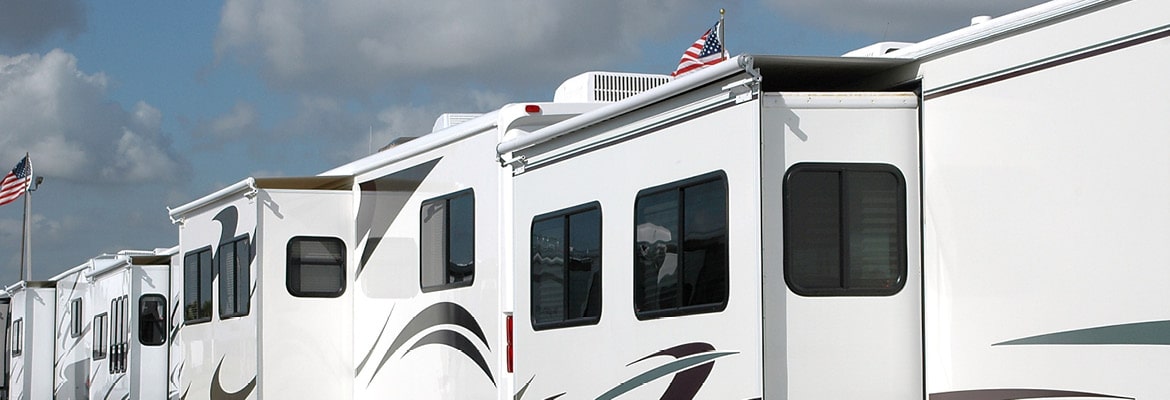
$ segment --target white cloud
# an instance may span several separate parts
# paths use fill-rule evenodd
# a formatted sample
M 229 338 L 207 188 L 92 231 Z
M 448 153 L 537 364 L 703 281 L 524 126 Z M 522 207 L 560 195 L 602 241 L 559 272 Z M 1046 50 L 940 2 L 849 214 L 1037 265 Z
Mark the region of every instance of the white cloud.
M 791 20 L 797 20 L 839 31 L 867 34 L 879 40 L 908 41 L 918 41 L 967 26 L 973 16 L 998 16 L 1042 3 L 1046 0 L 873 0 L 762 0 L 768 5 Z
M 408 90 L 422 83 L 460 85 L 468 81 L 467 76 L 504 87 L 538 79 L 559 79 L 572 73 L 636 55 L 638 41 L 661 36 L 676 28 L 673 23 L 680 15 L 697 7 L 710 8 L 700 0 L 623 1 L 619 0 L 568 1 L 558 0 L 537 2 L 514 0 L 483 2 L 440 0 L 421 2 L 389 1 L 304 2 L 295 0 L 228 0 L 223 9 L 215 46 L 218 58 L 232 58 L 259 66 L 265 79 L 276 87 L 297 92 L 360 97 L 390 87 Z
M 229 113 L 214 119 L 211 123 L 209 128 L 211 134 L 220 139 L 229 139 L 242 137 L 255 132 L 259 129 L 258 122 L 258 115 L 255 108 L 252 104 L 245 102 L 238 102 Z
M 129 111 L 108 97 L 108 77 L 101 73 L 88 74 L 78 69 L 76 57 L 59 49 L 42 55 L 28 54 L 11 57 L 0 55 L 0 134 L 0 163 L 15 162 L 26 152 L 31 153 L 36 174 L 69 180 L 111 183 L 133 183 L 167 181 L 183 174 L 185 164 L 171 147 L 170 140 L 161 131 L 161 111 L 141 101 Z

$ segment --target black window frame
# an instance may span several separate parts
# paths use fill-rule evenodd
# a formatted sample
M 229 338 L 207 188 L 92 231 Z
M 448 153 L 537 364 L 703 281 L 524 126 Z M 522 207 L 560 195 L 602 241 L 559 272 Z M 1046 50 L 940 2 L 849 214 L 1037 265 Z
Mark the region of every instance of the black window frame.
M 183 312 L 184 324 L 189 325 L 204 323 L 211 321 L 214 308 L 212 302 L 212 296 L 202 297 L 204 286 L 210 287 L 214 280 L 211 273 L 215 267 L 212 255 L 212 246 L 207 246 L 185 253 L 183 258 L 184 270 L 183 276 L 184 282 Z M 188 271 L 191 267 L 189 260 L 192 256 L 196 261 L 195 270 L 195 291 L 187 291 L 188 281 L 192 276 Z M 205 254 L 207 264 L 204 268 L 202 262 Z M 196 307 L 191 308 L 192 298 Z
M 419 274 L 420 289 L 423 293 L 473 286 L 475 278 L 476 219 L 474 190 L 470 188 L 440 196 L 425 200 L 420 204 Z M 443 202 L 444 221 L 443 230 L 443 257 L 442 264 L 444 281 L 450 280 L 451 272 L 451 247 L 453 232 L 451 214 L 451 201 L 465 196 L 470 198 L 470 239 L 470 257 L 471 261 L 466 279 L 454 282 L 428 285 L 425 280 L 428 263 L 426 248 L 428 238 L 425 231 L 427 228 L 425 223 L 428 206 L 434 203 Z
M 23 318 L 17 318 L 12 323 L 12 330 L 11 347 L 10 351 L 12 357 L 17 357 L 22 355 L 23 351 L 24 323 Z
M 604 216 L 600 202 L 595 201 L 535 216 L 529 226 L 530 246 L 529 260 L 530 272 L 530 317 L 532 326 L 535 331 L 577 326 L 595 325 L 599 323 L 603 312 L 604 287 L 603 286 L 604 266 L 602 262 L 604 251 L 603 241 L 604 233 Z M 544 222 L 560 220 L 564 239 L 559 255 L 564 259 L 562 293 L 564 310 L 569 310 L 572 287 L 567 282 L 571 268 L 570 249 L 573 247 L 570 222 L 573 216 L 582 215 L 593 211 L 597 213 L 597 233 L 598 253 L 596 257 L 597 267 L 596 276 L 593 281 L 596 289 L 591 284 L 589 292 L 585 293 L 586 304 L 596 302 L 596 315 L 571 318 L 565 315 L 562 320 L 538 322 L 536 310 L 538 299 L 536 276 L 533 266 L 536 255 L 534 240 L 537 225 Z M 591 298 L 596 293 L 597 299 Z
M 905 285 L 908 274 L 907 234 L 908 230 L 906 180 L 900 169 L 893 165 L 884 163 L 831 163 L 807 162 L 794 164 L 785 173 L 783 181 L 783 232 L 784 276 L 787 287 L 795 294 L 808 297 L 847 297 L 854 296 L 879 297 L 896 295 Z M 897 193 L 894 229 L 894 237 L 899 239 L 895 250 L 898 254 L 898 273 L 892 285 L 885 287 L 849 287 L 850 275 L 850 250 L 851 237 L 849 227 L 855 225 L 846 209 L 855 189 L 847 187 L 848 175 L 852 173 L 888 173 L 894 177 L 897 185 Z M 790 244 L 789 240 L 808 228 L 796 226 L 794 214 L 803 210 L 794 210 L 791 205 L 793 193 L 789 183 L 793 175 L 806 172 L 819 173 L 839 173 L 837 194 L 838 208 L 838 279 L 841 284 L 837 287 L 803 287 L 795 271 L 797 267 L 793 264 L 797 258 L 792 253 L 797 246 Z
M 342 296 L 347 289 L 347 251 L 345 242 L 341 238 L 321 236 L 297 236 L 289 239 L 286 246 L 286 289 L 293 297 L 316 298 L 336 298 Z M 322 266 L 337 265 L 340 270 L 340 285 L 337 291 L 305 291 L 301 290 L 300 274 L 302 265 L 317 265 Z M 301 241 L 336 242 L 340 251 L 339 264 L 331 264 L 293 259 L 293 246 Z
M 83 314 L 83 302 L 82 298 L 75 298 L 70 301 L 70 338 L 76 338 L 82 336 Z
M 125 373 L 127 369 L 129 342 L 129 332 L 128 295 L 122 295 L 111 300 L 111 323 L 109 349 L 109 357 L 108 370 L 110 374 Z
M 156 293 L 142 294 L 138 300 L 138 339 L 141 344 L 145 346 L 159 346 L 166 344 L 168 331 L 167 318 L 167 301 L 164 295 Z M 147 318 L 151 316 L 145 312 L 147 301 L 156 301 L 160 308 L 155 309 L 159 312 L 156 318 Z M 152 329 L 156 334 L 150 334 Z
M 95 360 L 101 360 L 107 358 L 108 349 L 106 348 L 107 332 L 107 328 L 108 312 L 104 312 L 94 316 L 93 328 L 92 358 Z
M 219 302 L 218 309 L 220 320 L 224 319 L 245 316 L 250 313 L 251 283 L 251 256 L 253 251 L 248 234 L 235 237 L 230 241 L 219 244 L 213 262 L 215 268 L 219 276 Z M 229 256 L 233 257 L 235 263 L 230 269 L 226 265 Z M 232 276 L 232 287 L 229 287 L 227 276 Z M 236 296 L 232 302 L 227 301 L 230 294 Z M 241 244 L 245 249 L 241 258 Z
M 730 296 L 731 267 L 730 262 L 730 200 L 729 179 L 724 171 L 718 170 L 711 172 L 641 190 L 636 194 L 633 210 L 633 255 L 633 306 L 636 318 L 642 321 L 660 318 L 721 312 L 726 309 Z M 722 285 L 718 288 L 722 291 L 721 301 L 690 305 L 683 305 L 643 310 L 639 305 L 639 299 L 644 296 L 643 277 L 645 273 L 641 264 L 638 260 L 638 215 L 639 205 L 644 198 L 670 192 L 677 192 L 679 197 L 677 211 L 679 235 L 685 235 L 686 205 L 683 193 L 686 189 L 712 183 L 720 183 L 719 187 L 723 195 L 723 227 L 721 235 L 723 239 L 723 271 Z M 677 252 L 678 272 L 685 274 L 686 262 L 685 237 L 679 240 Z M 685 281 L 685 275 L 680 275 L 679 283 Z M 680 283 L 680 288 L 675 290 L 683 291 Z

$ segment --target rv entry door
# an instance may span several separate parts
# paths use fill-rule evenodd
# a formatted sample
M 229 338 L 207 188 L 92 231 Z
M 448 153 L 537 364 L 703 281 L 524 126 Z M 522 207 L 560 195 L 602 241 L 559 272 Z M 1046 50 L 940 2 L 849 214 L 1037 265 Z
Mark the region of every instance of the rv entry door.
M 763 325 L 765 398 L 827 398 L 904 399 L 923 398 L 922 311 L 920 240 L 918 98 L 914 93 L 770 93 L 762 96 L 762 161 Z

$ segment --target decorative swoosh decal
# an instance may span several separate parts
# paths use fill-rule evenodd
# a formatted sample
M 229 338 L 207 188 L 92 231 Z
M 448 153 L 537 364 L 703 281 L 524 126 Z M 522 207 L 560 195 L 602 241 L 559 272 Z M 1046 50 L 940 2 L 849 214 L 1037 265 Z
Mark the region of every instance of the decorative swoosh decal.
M 425 178 L 429 175 L 442 158 L 439 158 L 360 184 L 361 196 L 359 200 L 357 238 L 367 238 L 356 270 L 355 279 L 362 273 L 374 251 L 378 246 L 389 227 Z
M 220 378 L 221 372 L 221 368 L 224 360 L 223 357 L 215 369 L 211 384 L 211 400 L 245 400 L 252 392 L 256 385 L 256 377 L 253 377 L 250 382 L 238 391 L 230 393 L 226 392 L 222 386 Z
M 432 305 L 423 310 L 409 321 L 403 328 L 387 350 L 371 376 L 367 386 L 373 382 L 377 375 L 391 357 L 396 352 L 411 339 L 428 329 L 442 325 L 457 325 L 471 332 L 490 352 L 491 348 L 482 329 L 474 317 L 464 308 L 458 304 L 447 302 L 440 302 Z M 468 354 L 466 350 L 460 348 L 458 344 L 451 342 L 440 342 Z M 488 369 L 484 369 L 490 380 L 495 383 L 494 378 Z M 471 357 L 477 364 L 481 363 L 476 360 L 486 358 L 481 355 L 477 357 Z M 445 329 L 461 336 L 458 332 Z M 467 345 L 471 344 L 470 340 L 466 340 Z M 416 346 L 408 350 L 413 350 Z M 477 349 L 474 353 L 479 353 Z
M 636 376 L 620 384 L 595 399 L 600 400 L 611 400 L 640 386 L 662 377 L 693 368 L 708 363 L 713 363 L 714 360 L 731 355 L 737 354 L 739 352 L 708 352 L 701 354 L 682 358 L 652 369 Z M 694 393 L 683 393 L 677 390 L 670 394 L 674 381 L 661 399 L 692 399 L 703 382 L 699 382 Z M 658 353 L 667 354 L 668 349 Z M 650 358 L 646 357 L 634 363 Z M 706 375 L 702 378 L 705 382 Z
M 1060 332 L 1034 336 L 997 343 L 991 346 L 1011 345 L 1170 345 L 1170 321 L 1151 321 L 1147 322 L 1105 326 Z
M 533 375 L 522 388 L 520 388 L 514 396 L 513 400 L 521 400 L 524 394 L 534 379 L 536 375 Z
M 478 350 L 474 344 L 463 335 L 456 331 L 448 329 L 443 329 L 434 331 L 420 339 L 404 353 L 404 356 L 417 348 L 425 345 L 434 344 L 445 345 L 456 349 L 465 354 L 475 362 L 489 379 L 495 386 L 495 381 L 485 358 Z
M 1125 399 L 1132 399 L 1134 398 L 1093 393 L 1057 390 L 1037 389 L 983 389 L 979 390 L 970 390 L 936 393 L 929 394 L 929 400 L 1017 400 L 1051 398 L 1065 398 L 1069 397 L 1088 398 Z
M 361 373 L 365 366 L 368 361 L 373 354 L 374 350 L 377 346 L 385 332 L 389 324 L 391 318 L 393 314 L 394 306 L 392 304 L 390 311 L 387 316 L 386 320 L 382 328 L 370 349 L 362 360 L 357 367 L 355 372 L 355 376 Z
M 109 388 L 103 398 L 103 399 L 108 400 L 117 386 L 117 383 L 121 381 L 126 375 L 124 374 L 119 374 L 117 378 L 111 384 Z
M 212 266 L 218 265 L 219 249 L 220 246 L 231 241 L 235 237 L 235 233 L 238 226 L 238 209 L 234 206 L 228 206 L 219 211 L 212 219 L 221 223 L 221 230 L 220 237 L 216 245 L 212 246 Z M 213 282 L 218 278 L 218 268 L 212 267 L 211 269 Z

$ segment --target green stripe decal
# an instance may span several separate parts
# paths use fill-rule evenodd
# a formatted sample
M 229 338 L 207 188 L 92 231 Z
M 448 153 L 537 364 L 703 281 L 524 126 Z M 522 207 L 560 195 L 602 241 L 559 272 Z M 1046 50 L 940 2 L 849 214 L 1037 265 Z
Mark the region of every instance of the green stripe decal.
M 595 399 L 597 400 L 612 400 L 642 385 L 657 379 L 722 357 L 737 354 L 737 352 L 712 352 L 698 355 L 673 361 L 645 372 L 615 387 Z
M 1170 345 L 1170 321 L 1151 321 L 1146 322 L 1106 326 L 1053 333 L 1029 337 L 993 344 L 993 346 L 1006 345 Z

